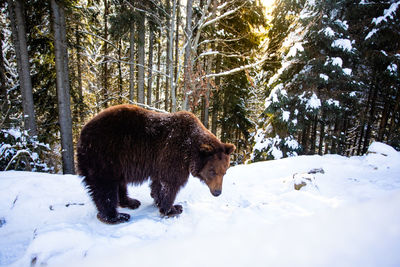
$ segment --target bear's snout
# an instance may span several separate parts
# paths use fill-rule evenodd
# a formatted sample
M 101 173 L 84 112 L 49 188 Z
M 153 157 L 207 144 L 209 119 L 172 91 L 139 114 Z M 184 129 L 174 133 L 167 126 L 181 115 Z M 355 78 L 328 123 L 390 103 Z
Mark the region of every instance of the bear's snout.
M 222 190 L 212 190 L 211 192 L 213 196 L 218 197 L 220 194 L 221 196 Z

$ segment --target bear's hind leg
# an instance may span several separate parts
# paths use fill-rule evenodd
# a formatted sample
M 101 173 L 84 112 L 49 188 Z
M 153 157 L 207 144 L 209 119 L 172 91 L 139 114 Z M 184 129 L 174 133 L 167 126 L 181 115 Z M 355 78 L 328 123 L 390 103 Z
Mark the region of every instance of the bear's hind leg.
M 140 201 L 129 197 L 127 191 L 127 187 L 126 183 L 121 183 L 119 186 L 119 193 L 118 191 L 119 197 L 119 206 L 125 208 L 136 209 L 141 205 Z
M 160 197 L 161 185 L 159 181 L 153 180 L 151 183 L 150 187 L 151 189 L 151 196 L 154 200 L 155 205 L 156 203 L 156 206 L 159 206 L 160 202 L 161 196 Z
M 123 213 L 118 213 L 117 209 L 118 201 L 118 183 L 112 182 L 107 182 L 103 180 L 98 179 L 94 184 L 88 184 L 89 189 L 93 200 L 98 210 L 97 218 L 101 221 L 108 224 L 116 224 L 126 222 L 130 219 L 130 215 Z

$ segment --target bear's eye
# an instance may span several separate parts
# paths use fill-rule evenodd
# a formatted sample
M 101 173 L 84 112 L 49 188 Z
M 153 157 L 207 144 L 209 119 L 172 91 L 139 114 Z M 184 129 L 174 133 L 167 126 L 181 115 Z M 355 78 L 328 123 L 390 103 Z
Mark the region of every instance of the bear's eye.
M 215 176 L 216 174 L 215 170 L 210 170 L 209 173 L 211 176 Z

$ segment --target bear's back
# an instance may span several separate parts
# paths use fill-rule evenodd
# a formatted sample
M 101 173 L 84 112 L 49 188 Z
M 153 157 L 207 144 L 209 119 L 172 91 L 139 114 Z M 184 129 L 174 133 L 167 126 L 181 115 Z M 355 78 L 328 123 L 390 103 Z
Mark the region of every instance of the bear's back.
M 109 171 L 113 170 L 112 176 L 136 177 L 137 182 L 141 182 L 149 176 L 153 175 L 159 165 L 172 158 L 178 161 L 184 159 L 183 157 L 189 153 L 190 145 L 190 134 L 192 126 L 194 122 L 194 116 L 187 112 L 171 113 L 166 114 L 146 110 L 133 105 L 120 105 L 106 109 L 93 118 L 86 124 L 82 130 L 77 151 L 79 173 L 84 176 L 93 171 L 100 172 Z

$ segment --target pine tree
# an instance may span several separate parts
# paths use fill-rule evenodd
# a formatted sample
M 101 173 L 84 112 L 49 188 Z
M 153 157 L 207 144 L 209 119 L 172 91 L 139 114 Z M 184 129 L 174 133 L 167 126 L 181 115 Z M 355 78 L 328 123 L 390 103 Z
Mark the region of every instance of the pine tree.
M 357 56 L 347 32 L 348 28 L 346 21 L 342 21 L 338 3 L 333 2 L 314 4 L 314 2 L 306 2 L 303 9 L 291 26 L 290 32 L 282 43 L 281 49 L 282 65 L 275 75 L 269 79 L 267 86 L 270 94 L 266 101 L 265 119 L 263 125 L 264 130 L 258 132 L 258 143 L 263 142 L 266 146 L 258 145 L 254 150 L 255 160 L 262 159 L 264 154 L 266 159 L 294 155 L 298 153 L 311 154 L 324 150 L 334 153 L 339 152 L 344 153 L 346 149 L 346 144 L 341 133 L 349 126 L 339 122 L 346 122 L 349 115 L 348 111 L 350 107 L 356 108 L 356 93 L 357 89 L 353 82 L 352 69 L 347 67 L 352 65 Z M 318 129 L 321 135 L 317 138 Z
M 216 76 L 213 84 L 220 87 L 213 90 L 213 94 L 215 106 L 211 107 L 213 112 L 220 112 L 219 122 L 221 126 L 221 140 L 235 143 L 238 152 L 236 158 L 238 163 L 243 162 L 246 158 L 246 151 L 249 146 L 248 141 L 250 137 L 250 132 L 254 127 L 254 123 L 249 119 L 250 115 L 250 108 L 249 104 L 250 94 L 252 87 L 251 79 L 247 70 L 228 75 Z M 237 1 L 234 6 L 229 8 L 241 7 L 238 11 L 232 15 L 220 20 L 214 34 L 218 40 L 226 40 L 217 43 L 219 57 L 214 59 L 218 61 L 219 74 L 248 64 L 261 44 L 262 36 L 255 33 L 252 29 L 259 27 L 265 26 L 265 21 L 262 12 L 262 7 L 251 1 Z M 237 42 L 229 42 L 233 38 L 238 38 Z M 233 54 L 241 56 L 228 56 Z
M 267 66 L 266 107 L 256 135 L 253 156 L 254 161 L 284 157 L 298 154 L 335 153 L 346 155 L 364 153 L 372 138 L 382 139 L 388 129 L 390 115 L 398 116 L 389 112 L 389 107 L 395 105 L 391 99 L 396 99 L 395 88 L 399 86 L 396 80 L 397 73 L 392 71 L 397 64 L 378 55 L 386 53 L 383 47 L 388 48 L 389 37 L 380 36 L 381 46 L 377 50 L 368 40 L 379 31 L 370 27 L 370 22 L 380 20 L 372 14 L 385 14 L 387 25 L 382 26 L 391 34 L 390 43 L 391 53 L 395 54 L 399 47 L 398 30 L 394 14 L 398 12 L 396 3 L 379 4 L 387 8 L 383 11 L 375 5 L 374 12 L 370 12 L 372 3 L 355 3 L 351 1 L 336 1 L 322 2 L 306 1 L 286 31 L 272 29 L 273 36 L 277 36 L 269 43 L 281 45 L 278 49 L 274 46 L 269 48 L 275 58 L 283 60 L 279 68 Z M 382 93 L 381 87 L 391 88 Z M 381 78 L 387 76 L 383 83 Z M 282 40 L 282 35 L 286 37 Z
M 359 152 L 365 152 L 371 140 L 375 139 L 379 141 L 387 142 L 395 147 L 400 148 L 399 131 L 399 127 L 394 126 L 399 122 L 399 81 L 400 77 L 398 67 L 400 63 L 399 51 L 400 47 L 400 1 L 370 1 L 361 3 L 356 7 L 352 7 L 358 9 L 358 13 L 348 12 L 349 19 L 355 24 L 362 25 L 359 30 L 359 37 L 358 42 L 362 56 L 361 64 L 363 68 L 360 77 L 366 88 L 363 104 L 365 130 L 361 130 L 359 141 Z

